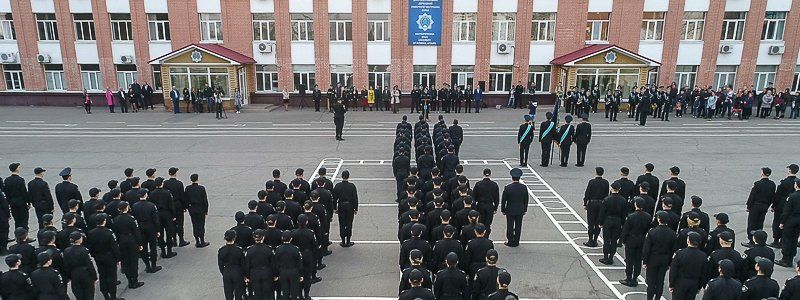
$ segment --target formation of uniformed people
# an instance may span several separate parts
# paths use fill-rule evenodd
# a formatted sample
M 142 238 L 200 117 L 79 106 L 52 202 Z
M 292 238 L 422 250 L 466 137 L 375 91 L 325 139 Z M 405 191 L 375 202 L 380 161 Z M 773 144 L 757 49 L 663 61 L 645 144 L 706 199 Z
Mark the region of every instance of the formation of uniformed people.
M 95 299 L 95 282 L 99 282 L 99 290 L 104 299 L 119 300 L 117 296 L 118 270 L 127 278 L 128 288 L 135 289 L 145 285 L 138 278 L 139 258 L 144 263 L 146 273 L 156 273 L 163 268 L 157 265 L 159 248 L 162 259 L 176 257 L 173 247 L 182 247 L 190 244 L 183 240 L 183 214 L 188 210 L 192 218 L 197 248 L 210 245 L 204 239 L 204 219 L 208 211 L 208 200 L 203 186 L 198 184 L 198 174 L 191 175 L 192 183 L 184 189 L 183 184 L 177 177 L 178 168 L 169 168 L 170 179 L 156 177 L 156 169 L 146 170 L 148 180 L 140 184 L 132 169 L 125 169 L 126 179 L 120 184 L 116 179 L 108 182 L 109 191 L 102 195 L 99 188 L 90 188 L 88 200 L 83 201 L 79 187 L 72 182 L 72 168 L 65 168 L 58 175 L 64 180 L 55 187 L 56 200 L 54 202 L 48 183 L 44 180 L 45 170 L 39 167 L 34 168 L 35 179 L 27 184 L 20 175 L 21 165 L 13 162 L 9 167 L 12 174 L 7 181 L 0 180 L 0 225 L 8 226 L 11 216 L 15 223 L 15 243 L 6 249 L 7 226 L 4 233 L 0 231 L 1 249 L 10 270 L 0 276 L 0 295 L 4 299 L 68 299 L 67 292 L 68 285 L 75 299 Z M 35 240 L 29 236 L 28 220 L 30 206 L 34 207 L 39 227 Z M 54 208 L 58 204 L 62 213 L 60 231 L 56 226 Z M 32 244 L 38 241 L 38 249 Z
M 664 291 L 665 277 L 673 299 L 694 299 L 701 289 L 705 289 L 704 299 L 764 299 L 772 297 L 783 299 L 794 299 L 800 295 L 800 269 L 794 260 L 800 236 L 800 181 L 796 177 L 799 167 L 795 164 L 787 165 L 787 176 L 777 185 L 769 179 L 771 169 L 761 168 L 761 179 L 753 184 L 746 206 L 748 216 L 746 241 L 741 244 L 748 248 L 741 254 L 735 248 L 735 232 L 727 226 L 731 218 L 725 213 L 714 214 L 712 218 L 700 209 L 704 201 L 698 196 L 686 197 L 686 183 L 679 178 L 680 168 L 671 166 L 668 173 L 669 178 L 662 182 L 652 173 L 655 168 L 652 163 L 646 163 L 642 174 L 634 181 L 628 179 L 630 171 L 627 167 L 620 168 L 620 178 L 610 184 L 604 177 L 604 168 L 597 167 L 594 173 L 595 177 L 588 182 L 584 198 L 589 240 L 583 244 L 588 247 L 598 247 L 598 237 L 602 231 L 604 256 L 598 262 L 613 266 L 619 242 L 624 246 L 625 276 L 619 283 L 636 288 L 643 266 L 646 270 L 647 299 L 660 299 Z M 788 279 L 782 293 L 777 282 L 771 278 L 774 265 L 797 268 L 799 276 Z M 768 234 L 763 230 L 766 214 L 770 209 L 773 213 L 772 243 L 767 244 Z M 782 258 L 776 261 L 775 251 L 769 247 L 781 249 Z
M 577 158 L 575 166 L 583 167 L 585 163 L 586 151 L 592 135 L 591 125 L 588 121 L 588 114 L 581 114 L 581 122 L 575 126 L 572 122 L 574 118 L 570 114 L 564 117 L 564 124 L 559 125 L 557 115 L 552 112 L 547 112 L 545 120 L 540 123 L 539 127 L 538 140 L 541 146 L 541 161 L 539 166 L 544 167 L 548 167 L 553 156 L 552 151 L 554 145 L 558 147 L 561 167 L 567 167 L 572 145 L 576 143 L 577 153 Z M 529 130 L 528 127 L 532 131 L 534 127 L 533 118 L 529 115 L 525 115 L 525 122 L 521 125 L 517 136 L 520 147 L 520 166 L 527 167 L 528 154 L 530 143 L 527 139 Z

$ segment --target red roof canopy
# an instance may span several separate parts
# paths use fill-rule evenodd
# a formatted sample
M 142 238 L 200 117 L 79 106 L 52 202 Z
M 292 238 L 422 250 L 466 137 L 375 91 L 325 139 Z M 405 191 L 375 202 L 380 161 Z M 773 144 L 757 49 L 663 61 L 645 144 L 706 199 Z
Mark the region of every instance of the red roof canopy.
M 150 61 L 150 63 L 161 60 L 167 57 L 173 56 L 186 51 L 191 48 L 199 48 L 218 56 L 231 61 L 235 62 L 239 64 L 253 64 L 257 62 L 254 59 L 250 57 L 218 44 L 197 44 L 193 43 L 184 47 L 161 56 Z
M 612 48 L 647 63 L 655 65 L 660 65 L 660 63 L 646 57 L 613 44 L 594 44 L 561 56 L 554 59 L 550 62 L 553 65 L 565 65 L 590 56 L 607 50 Z

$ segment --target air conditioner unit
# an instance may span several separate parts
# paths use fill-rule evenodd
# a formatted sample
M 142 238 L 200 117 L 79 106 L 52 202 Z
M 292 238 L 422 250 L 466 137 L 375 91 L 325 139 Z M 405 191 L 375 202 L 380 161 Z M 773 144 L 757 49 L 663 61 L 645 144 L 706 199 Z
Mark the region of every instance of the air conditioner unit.
M 123 64 L 131 64 L 135 63 L 134 58 L 133 56 L 129 55 L 124 55 L 120 57 L 120 62 Z
M 783 46 L 770 46 L 768 50 L 768 54 L 771 55 L 779 55 L 784 54 L 785 50 L 785 47 Z
M 721 45 L 720 48 L 719 53 L 725 54 L 733 52 L 732 51 L 732 46 L 730 45 Z
M 501 43 L 497 44 L 497 53 L 502 54 L 510 54 L 511 52 L 512 45 L 504 43 Z
M 15 53 L 0 53 L 0 62 L 5 63 L 16 63 L 17 61 L 17 54 Z
M 274 50 L 274 44 L 270 43 L 265 43 L 263 42 L 258 44 L 258 48 L 260 53 L 272 53 Z
M 50 55 L 46 54 L 38 54 L 37 57 L 37 61 L 40 63 L 48 63 L 52 60 L 51 59 Z

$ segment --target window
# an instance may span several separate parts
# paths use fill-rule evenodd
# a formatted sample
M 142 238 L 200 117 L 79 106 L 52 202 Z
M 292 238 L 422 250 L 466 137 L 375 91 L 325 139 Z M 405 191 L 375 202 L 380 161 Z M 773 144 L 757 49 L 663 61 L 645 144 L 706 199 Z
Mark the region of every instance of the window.
M 715 89 L 722 88 L 728 85 L 735 86 L 735 79 L 737 70 L 737 66 L 733 65 L 729 65 L 727 66 L 717 66 L 714 76 L 713 88 Z
M 454 41 L 459 42 L 474 42 L 476 38 L 476 25 L 477 13 L 455 13 L 453 20 L 453 33 Z
M 37 13 L 35 15 L 37 22 L 37 29 L 39 37 L 39 40 L 43 41 L 48 40 L 59 40 L 57 24 L 55 14 L 51 13 Z
M 684 15 L 682 37 L 681 35 L 681 40 L 703 40 L 704 19 L 705 21 L 706 12 L 685 12 Z
M 676 66 L 675 83 L 676 81 L 677 86 L 681 88 L 686 87 L 692 87 L 695 85 L 697 66 L 687 66 Z
M 774 82 L 777 68 L 777 66 L 771 65 L 760 65 L 756 67 L 754 78 L 754 86 L 756 91 L 760 91 L 767 87 L 771 87 Z
M 87 90 L 102 90 L 103 86 L 102 83 L 102 75 L 100 71 L 99 65 L 95 64 L 84 64 L 80 65 L 83 88 Z
M 335 86 L 339 84 L 343 86 L 353 86 L 353 69 L 352 65 L 330 65 L 331 75 L 331 84 Z M 311 86 L 308 87 L 311 88 Z
M 368 14 L 368 41 L 391 41 L 390 20 L 389 22 L 390 16 L 389 14 Z
M 153 87 L 155 91 L 163 91 L 163 82 L 162 77 L 161 66 L 159 65 L 153 65 L 152 68 Z
M 76 40 L 91 41 L 96 40 L 93 16 L 91 13 L 83 13 L 79 14 L 73 14 L 73 18 L 75 26 L 76 36 Z
M 418 65 L 413 67 L 412 84 L 419 86 L 429 86 L 436 85 L 436 65 Z
M 0 40 L 16 40 L 16 36 L 15 31 L 12 14 L 10 13 L 6 13 L 4 14 L 0 14 Z
M 500 92 L 507 91 L 511 90 L 512 84 L 512 66 L 490 66 L 489 83 L 489 91 L 493 91 Z
M 65 90 L 65 81 L 64 76 L 63 65 L 59 64 L 45 64 L 44 66 L 45 78 L 47 90 L 52 91 L 61 91 Z
M 110 14 L 110 17 L 112 29 L 112 40 L 117 41 L 128 41 L 133 40 L 131 18 L 130 14 Z
M 742 40 L 745 23 L 746 16 L 746 12 L 725 12 L 723 22 L 723 26 L 721 36 L 721 40 Z
M 304 84 L 308 90 L 315 85 L 315 65 L 293 65 L 294 75 L 293 73 L 294 81 L 294 89 L 299 91 L 299 85 Z
M 229 92 L 229 87 L 228 82 L 229 76 L 226 68 L 222 67 L 193 67 L 189 68 L 183 67 L 171 67 L 169 71 L 172 85 L 176 87 L 177 90 L 181 91 L 185 88 L 192 90 L 200 90 L 208 86 L 217 89 L 217 88 L 221 89 L 223 98 L 228 98 Z
M 551 74 L 551 66 L 547 65 L 543 65 L 541 66 L 530 66 L 528 79 L 529 85 L 533 88 L 535 92 L 550 92 Z
M 783 40 L 784 29 L 786 21 L 787 12 L 771 12 L 767 11 L 765 16 L 764 25 L 762 31 L 761 40 L 771 40 L 776 41 Z
M 275 24 L 274 15 L 271 13 L 253 13 L 253 19 L 254 41 L 275 41 Z
M 533 13 L 533 19 L 531 33 L 531 41 L 553 41 L 554 39 L 556 23 L 556 13 Z
M 313 41 L 314 37 L 313 24 L 313 16 L 310 14 L 291 14 L 292 24 L 292 41 Z
M 278 74 L 276 65 L 256 65 L 256 88 L 257 92 L 278 91 Z
M 451 81 L 452 84 L 459 86 L 462 88 L 464 88 L 468 85 L 472 86 L 474 83 L 474 66 L 452 66 Z
M 515 13 L 493 13 L 492 32 L 492 40 L 504 42 L 505 41 L 515 41 Z
M 17 64 L 8 64 L 4 66 L 4 75 L 6 83 L 6 90 L 24 90 L 24 83 L 23 74 L 21 69 L 21 65 Z
M 800 91 L 800 65 L 798 65 L 797 67 L 796 65 L 796 70 L 794 74 L 793 82 L 792 87 L 792 91 L 796 91 L 794 92 Z
M 656 85 L 658 80 L 658 71 L 649 71 L 648 74 L 647 83 L 651 85 Z
M 389 87 L 391 83 L 391 79 L 390 66 L 386 65 L 369 65 L 368 68 L 368 81 L 369 85 L 377 89 L 385 87 Z
M 170 41 L 170 31 L 168 14 L 164 13 L 155 13 L 153 14 L 147 14 L 150 40 L 153 41 Z
M 330 26 L 330 41 L 352 41 L 352 18 L 351 14 L 330 14 L 329 22 Z
M 201 41 L 204 42 L 222 42 L 223 38 L 221 14 L 216 13 L 200 13 L 200 19 Z
M 586 41 L 608 41 L 608 36 L 610 21 L 610 13 L 606 12 L 600 13 L 588 13 L 586 31 Z
M 642 24 L 641 36 L 640 39 L 643 40 L 662 40 L 662 35 L 664 26 L 665 18 L 665 12 L 644 12 Z
M 116 72 L 117 77 L 117 81 L 121 87 L 129 87 L 137 78 L 136 65 L 116 65 L 117 73 Z

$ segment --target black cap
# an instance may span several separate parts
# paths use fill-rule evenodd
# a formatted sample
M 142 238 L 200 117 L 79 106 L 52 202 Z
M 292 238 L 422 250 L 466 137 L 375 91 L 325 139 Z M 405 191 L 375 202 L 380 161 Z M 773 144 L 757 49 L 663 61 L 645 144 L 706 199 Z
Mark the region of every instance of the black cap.
M 27 235 L 28 233 L 28 229 L 21 227 L 19 227 L 14 230 L 14 236 L 19 239 Z
M 66 167 L 68 168 L 64 168 L 59 174 L 59 176 L 63 176 L 62 177 L 66 176 L 70 176 L 72 171 L 70 167 Z
M 92 188 L 89 190 L 89 194 L 92 198 L 93 197 L 97 196 L 100 192 L 100 189 L 96 188 Z
M 46 170 L 40 167 L 36 167 L 35 169 L 34 167 L 34 174 L 39 174 L 46 171 Z
M 126 168 L 124 171 L 124 175 L 127 177 L 131 177 L 134 171 L 134 169 L 130 168 Z
M 618 181 L 614 181 L 610 186 L 612 189 L 616 190 L 620 190 L 621 186 L 621 185 Z
M 448 265 L 455 265 L 458 261 L 458 256 L 456 253 L 452 252 L 449 252 L 446 257 L 446 261 Z
M 486 254 L 486 258 L 492 261 L 496 261 L 497 260 L 499 255 L 498 254 L 497 250 L 493 249 L 489 249 Z
M 47 262 L 51 260 L 51 255 L 46 251 L 44 252 L 42 252 L 37 255 L 37 261 L 39 265 L 43 265 Z
M 245 217 L 245 213 L 241 211 L 237 211 L 235 214 L 235 221 L 240 222 L 244 221 Z
M 237 235 L 235 230 L 230 229 L 232 230 L 227 230 L 224 234 L 224 239 L 227 241 L 231 241 L 235 240 Z
M 422 272 L 416 269 L 414 269 L 410 272 L 409 277 L 410 281 L 415 282 L 420 282 L 423 280 L 423 276 Z
M 260 239 L 264 237 L 266 233 L 266 231 L 262 229 L 258 229 L 253 232 L 253 238 L 256 239 Z
M 418 249 L 413 249 L 412 251 L 411 249 L 409 256 L 411 260 L 419 260 L 423 258 L 423 252 Z
M 21 261 L 21 255 L 17 254 L 9 254 L 9 255 L 5 257 L 5 262 L 9 268 L 13 267 L 18 263 Z
M 759 244 L 765 243 L 767 239 L 767 234 L 765 231 L 761 230 L 757 230 L 752 233 L 753 237 L 754 240 Z
M 800 167 L 798 167 L 798 165 L 793 163 L 793 164 L 788 165 L 787 168 L 788 169 L 794 174 L 798 173 L 799 169 L 800 171 Z
M 723 224 L 727 224 L 729 221 L 729 216 L 725 213 L 718 213 L 714 215 L 715 218 Z
M 42 222 L 45 223 L 50 223 L 52 222 L 54 217 L 53 216 L 52 214 L 46 214 L 42 216 Z
M 702 240 L 702 238 L 699 233 L 693 232 L 689 232 L 687 236 L 690 243 L 695 246 L 699 245 Z
M 12 173 L 13 172 L 18 169 L 18 168 L 20 165 L 20 163 L 14 162 L 16 163 L 12 163 L 9 165 L 9 169 Z
M 69 238 L 70 242 L 75 242 L 79 240 L 83 237 L 83 235 L 82 233 L 78 231 L 73 231 L 75 232 L 70 233 Z
M 513 168 L 510 172 L 510 176 L 514 178 L 520 178 L 523 174 L 522 170 L 521 170 L 518 168 Z
M 140 188 L 137 194 L 137 196 L 140 198 L 146 196 L 149 191 L 149 190 L 145 188 Z
M 176 167 L 170 167 L 168 171 L 169 174 L 172 175 L 176 174 L 179 169 Z
M 148 177 L 150 177 L 154 175 L 156 171 L 156 169 L 152 168 L 148 169 L 147 169 L 145 173 Z
M 718 236 L 720 239 L 726 242 L 733 242 L 734 240 L 734 235 L 731 233 L 726 231 L 722 231 Z
M 498 276 L 497 280 L 500 285 L 507 286 L 511 283 L 511 277 L 510 273 L 509 273 L 504 270 L 499 273 L 498 272 Z
M 757 257 L 756 260 L 756 264 L 761 272 L 765 274 L 771 274 L 773 269 L 773 262 L 770 260 L 766 258 L 761 257 Z
M 154 179 L 154 181 L 156 185 L 157 186 L 161 186 L 163 184 L 164 180 L 164 178 L 160 177 L 158 177 Z

